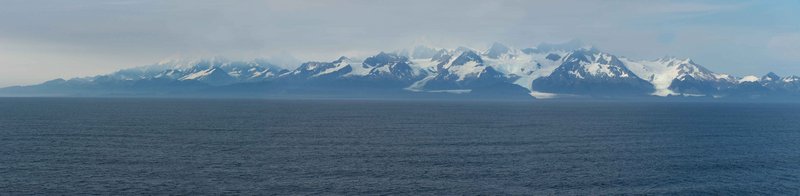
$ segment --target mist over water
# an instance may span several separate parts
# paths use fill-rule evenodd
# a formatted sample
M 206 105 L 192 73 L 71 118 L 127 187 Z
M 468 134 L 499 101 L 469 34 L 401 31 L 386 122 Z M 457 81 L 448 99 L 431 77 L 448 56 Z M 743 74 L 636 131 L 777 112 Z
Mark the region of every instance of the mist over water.
M 800 192 L 800 122 L 800 104 L 710 103 L 532 102 L 400 101 L 332 101 L 143 99 L 0 98 L 0 192 L 14 195 L 25 194 L 315 194 L 678 194 L 790 194 Z

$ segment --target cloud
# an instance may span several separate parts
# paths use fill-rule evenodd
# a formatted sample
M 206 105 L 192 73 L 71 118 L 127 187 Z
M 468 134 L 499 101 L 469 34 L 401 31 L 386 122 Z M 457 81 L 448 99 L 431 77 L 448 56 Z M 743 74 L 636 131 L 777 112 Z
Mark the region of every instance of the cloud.
M 800 33 L 794 33 L 792 34 L 784 34 L 775 36 L 770 39 L 767 44 L 767 47 L 772 55 L 772 56 L 786 60 L 800 61 Z
M 425 1 L 421 0 L 397 1 L 342 0 L 330 1 L 251 0 L 237 1 L 187 0 L 116 0 L 36 1 L 10 0 L 0 6 L 0 42 L 5 48 L 0 68 L 19 66 L 34 59 L 42 65 L 27 74 L 27 81 L 6 78 L 20 73 L 0 72 L 0 84 L 25 83 L 57 77 L 72 77 L 156 62 L 169 56 L 225 56 L 231 58 L 251 58 L 289 55 L 301 60 L 330 60 L 342 55 L 361 56 L 408 47 L 418 43 L 451 48 L 462 46 L 483 48 L 496 41 L 517 47 L 530 47 L 542 42 L 559 42 L 578 39 L 620 55 L 645 58 L 669 54 L 673 55 L 704 54 L 693 58 L 712 64 L 729 63 L 730 56 L 702 53 L 707 50 L 724 52 L 732 50 L 731 45 L 762 45 L 780 28 L 773 25 L 797 24 L 799 16 L 792 10 L 756 9 L 752 7 L 793 7 L 772 2 L 688 1 L 633 1 L 579 0 L 545 1 L 504 0 L 496 1 L 468 0 Z M 55 72 L 47 67 L 56 65 L 70 68 L 70 72 Z M 800 29 L 779 29 L 783 33 L 798 33 Z M 739 68 L 734 63 L 732 71 L 743 70 Z
M 719 3 L 715 4 L 711 3 L 691 2 L 677 2 L 673 1 L 667 2 L 662 1 L 660 2 L 643 1 L 639 2 L 647 5 L 643 5 L 635 6 L 638 8 L 631 10 L 639 13 L 662 14 L 675 14 L 698 13 L 709 13 L 729 11 L 733 11 L 745 8 L 751 4 L 747 3 L 725 3 L 721 4 Z

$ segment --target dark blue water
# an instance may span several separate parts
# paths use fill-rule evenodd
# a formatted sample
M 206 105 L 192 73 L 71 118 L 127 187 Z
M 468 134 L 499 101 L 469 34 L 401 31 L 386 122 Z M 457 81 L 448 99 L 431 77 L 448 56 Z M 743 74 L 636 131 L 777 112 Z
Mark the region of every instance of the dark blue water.
M 2 98 L 0 102 L 0 195 L 38 194 L 430 194 L 703 194 L 800 194 L 800 104 L 686 103 L 567 103 L 561 102 L 505 103 L 362 101 L 183 100 L 136 99 L 44 99 Z

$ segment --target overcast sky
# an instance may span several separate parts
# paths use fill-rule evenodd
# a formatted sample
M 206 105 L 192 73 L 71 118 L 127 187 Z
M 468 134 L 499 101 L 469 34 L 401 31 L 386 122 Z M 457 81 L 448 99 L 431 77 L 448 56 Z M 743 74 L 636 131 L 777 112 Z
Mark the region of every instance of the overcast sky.
M 373 0 L 267 1 L 137 0 L 57 1 L 0 0 L 0 86 L 38 83 L 46 80 L 108 73 L 119 69 L 156 63 L 164 59 L 221 56 L 232 58 L 270 57 L 280 60 L 289 55 L 302 60 L 332 60 L 339 56 L 366 56 L 382 50 L 389 51 L 421 44 L 442 47 L 464 46 L 482 49 L 496 41 L 517 48 L 534 46 L 542 42 L 557 43 L 577 39 L 617 55 L 643 59 L 651 59 L 667 55 L 689 58 L 715 71 L 740 75 L 763 75 L 768 71 L 796 75 L 800 74 L 800 11 L 800 1 L 735 1 L 731 0 L 709 1 L 615 1 L 597 0 L 567 1 L 427 0 L 409 0 L 377 1 Z

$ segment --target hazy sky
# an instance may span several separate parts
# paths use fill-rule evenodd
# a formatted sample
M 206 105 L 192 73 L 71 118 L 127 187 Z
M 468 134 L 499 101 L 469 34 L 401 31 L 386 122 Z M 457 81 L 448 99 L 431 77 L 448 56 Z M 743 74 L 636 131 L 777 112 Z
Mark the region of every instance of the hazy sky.
M 782 74 L 800 74 L 800 11 L 800 1 L 735 1 L 731 0 L 709 1 L 612 1 L 600 0 L 564 1 L 430 0 L 375 0 L 265 1 L 139 0 L 56 1 L 0 0 L 0 86 L 38 83 L 46 80 L 108 73 L 119 69 L 155 63 L 164 59 L 204 56 L 223 56 L 231 58 L 278 57 L 292 56 L 304 60 L 332 60 L 341 55 L 360 56 L 423 44 L 439 47 L 466 46 L 481 49 L 496 41 L 518 48 L 534 46 L 542 42 L 561 42 L 578 39 L 617 55 L 643 59 L 651 59 L 667 55 L 689 57 L 715 71 L 740 75 L 754 74 L 761 75 L 771 70 Z

